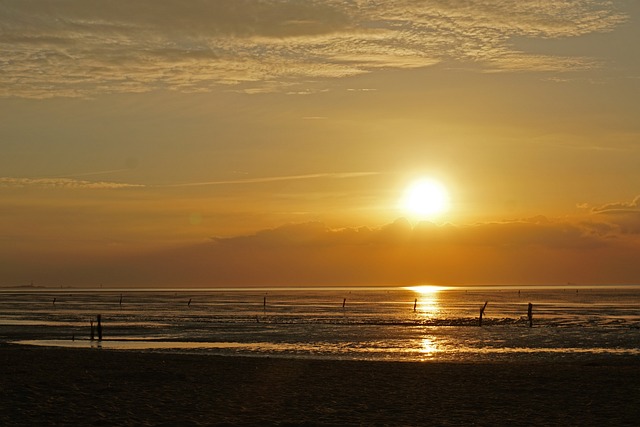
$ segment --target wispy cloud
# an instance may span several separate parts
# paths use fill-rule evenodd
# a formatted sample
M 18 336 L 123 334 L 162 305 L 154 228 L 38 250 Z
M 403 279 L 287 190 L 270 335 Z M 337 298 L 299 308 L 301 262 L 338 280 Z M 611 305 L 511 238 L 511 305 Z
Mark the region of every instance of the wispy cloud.
M 0 188 L 22 188 L 31 187 L 55 189 L 113 189 L 136 188 L 144 187 L 144 185 L 101 181 L 97 182 L 67 178 L 22 178 L 0 177 Z
M 640 196 L 636 196 L 632 201 L 624 202 L 616 202 L 607 204 L 597 207 L 592 208 L 592 213 L 603 214 L 608 214 L 627 213 L 631 212 L 636 213 L 640 213 Z
M 165 186 L 170 187 L 188 187 L 197 186 L 220 185 L 245 184 L 275 182 L 282 181 L 303 180 L 323 178 L 331 178 L 335 179 L 354 178 L 381 174 L 378 172 L 347 172 L 345 173 L 321 173 L 285 176 L 267 177 L 250 178 L 230 180 L 222 180 L 184 183 L 180 184 L 170 184 Z
M 343 172 L 341 173 L 320 173 L 282 176 L 206 181 L 181 183 L 175 184 L 151 184 L 147 185 L 143 184 L 110 182 L 106 181 L 92 181 L 82 180 L 66 177 L 37 178 L 17 177 L 0 177 L 0 188 L 19 188 L 32 187 L 56 189 L 113 189 L 136 188 L 156 188 L 189 187 L 224 185 L 232 185 L 253 184 L 286 181 L 318 179 L 324 178 L 335 179 L 343 179 L 363 177 L 375 175 L 379 175 L 379 172 Z M 86 176 L 118 171 L 112 171 L 98 172 L 75 175 L 73 176 Z
M 355 75 L 383 68 L 403 68 L 422 67 L 448 60 L 471 61 L 487 70 L 563 70 L 596 66 L 593 59 L 535 54 L 517 50 L 509 41 L 514 37 L 539 38 L 573 37 L 596 32 L 610 31 L 628 18 L 614 8 L 614 2 L 602 0 L 523 0 L 519 2 L 447 0 L 416 1 L 400 0 L 381 2 L 366 0 L 348 2 L 333 0 L 303 2 L 291 0 L 225 0 L 207 1 L 151 0 L 126 1 L 72 0 L 57 3 L 46 0 L 0 2 L 0 50 L 0 96 L 36 97 L 85 96 L 116 92 L 141 92 L 164 88 L 182 91 L 207 91 L 221 86 L 256 92 L 279 90 L 296 93 L 290 86 L 298 82 Z
M 640 195 L 630 201 L 614 202 L 600 206 L 592 207 L 591 212 L 597 216 L 598 220 L 591 225 L 600 230 L 607 230 L 608 233 L 613 233 L 617 236 L 624 235 L 640 235 Z

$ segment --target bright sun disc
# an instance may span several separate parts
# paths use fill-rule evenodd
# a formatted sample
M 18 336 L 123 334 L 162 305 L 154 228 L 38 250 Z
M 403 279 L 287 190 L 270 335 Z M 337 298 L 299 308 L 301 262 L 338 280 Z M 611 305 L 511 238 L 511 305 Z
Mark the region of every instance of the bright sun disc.
M 414 183 L 406 190 L 402 204 L 404 209 L 414 215 L 425 217 L 430 217 L 439 215 L 447 211 L 449 207 L 449 198 L 446 188 L 440 183 L 434 180 L 424 179 Z

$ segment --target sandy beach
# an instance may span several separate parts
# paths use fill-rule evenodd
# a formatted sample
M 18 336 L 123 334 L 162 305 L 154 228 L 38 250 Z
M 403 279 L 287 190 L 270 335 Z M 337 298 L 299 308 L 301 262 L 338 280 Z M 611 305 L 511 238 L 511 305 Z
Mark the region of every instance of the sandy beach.
M 637 425 L 640 414 L 640 362 L 636 360 L 598 361 L 580 364 L 479 364 L 362 362 L 239 357 L 26 347 L 0 343 L 0 426 L 35 425 L 524 425 Z

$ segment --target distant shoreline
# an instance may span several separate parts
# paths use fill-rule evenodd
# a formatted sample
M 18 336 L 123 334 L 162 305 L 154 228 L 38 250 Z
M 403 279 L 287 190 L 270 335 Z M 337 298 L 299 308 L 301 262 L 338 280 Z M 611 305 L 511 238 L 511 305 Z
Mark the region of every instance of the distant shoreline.
M 93 292 L 97 291 L 108 292 L 262 292 L 269 291 L 273 292 L 322 291 L 377 291 L 408 290 L 422 286 L 433 286 L 431 285 L 362 285 L 340 286 L 269 286 L 259 287 L 255 286 L 249 287 L 159 287 L 91 287 L 69 286 L 18 285 L 16 286 L 0 286 L 0 292 L 7 291 L 33 291 L 66 292 L 70 291 L 83 292 Z M 433 285 L 440 291 L 504 290 L 577 290 L 600 289 L 640 289 L 640 284 L 581 284 L 571 283 L 564 285 L 445 285 Z

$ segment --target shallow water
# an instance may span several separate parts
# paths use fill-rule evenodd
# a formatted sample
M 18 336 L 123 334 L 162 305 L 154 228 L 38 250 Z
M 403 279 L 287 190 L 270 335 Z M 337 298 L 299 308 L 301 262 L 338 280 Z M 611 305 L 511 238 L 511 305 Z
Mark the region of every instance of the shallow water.
M 425 360 L 468 361 L 558 360 L 640 355 L 640 286 L 610 287 L 504 287 L 486 288 L 389 288 L 161 290 L 125 290 L 77 289 L 0 291 L 0 340 L 26 344 L 125 350 L 194 352 L 227 355 L 279 356 L 313 358 L 419 361 Z M 95 321 L 97 314 L 102 316 L 103 340 L 90 340 L 90 321 Z M 533 328 L 527 324 L 527 304 L 533 303 Z M 488 304 L 483 317 L 483 326 L 479 327 L 479 311 L 486 300 Z

